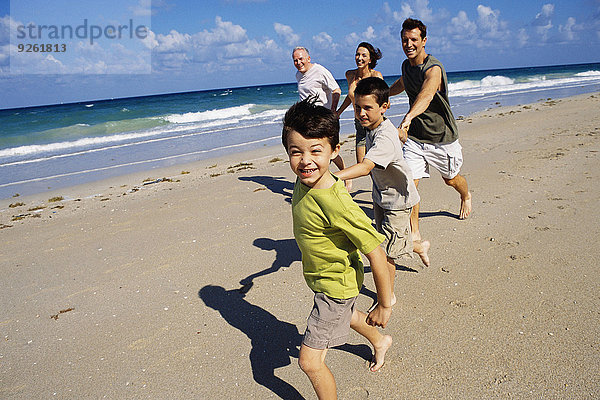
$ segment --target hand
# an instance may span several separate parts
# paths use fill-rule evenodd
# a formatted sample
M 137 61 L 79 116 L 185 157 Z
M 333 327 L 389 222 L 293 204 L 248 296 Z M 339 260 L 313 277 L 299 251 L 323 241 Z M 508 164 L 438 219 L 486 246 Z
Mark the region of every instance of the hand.
M 401 127 L 399 127 L 398 130 L 399 138 L 402 143 L 406 143 L 406 142 L 408 138 L 408 130 L 406 130 Z
M 352 188 L 352 180 L 350 179 L 348 179 L 344 181 L 345 186 L 348 192 L 350 192 Z
M 411 118 L 407 115 L 406 114 L 400 125 L 398 128 L 399 133 L 399 137 L 402 143 L 404 143 L 407 141 L 409 128 L 411 123 Z
M 368 315 L 366 319 L 366 324 L 373 326 L 379 326 L 385 328 L 391 316 L 392 311 L 392 307 L 384 307 L 380 304 L 377 305 Z

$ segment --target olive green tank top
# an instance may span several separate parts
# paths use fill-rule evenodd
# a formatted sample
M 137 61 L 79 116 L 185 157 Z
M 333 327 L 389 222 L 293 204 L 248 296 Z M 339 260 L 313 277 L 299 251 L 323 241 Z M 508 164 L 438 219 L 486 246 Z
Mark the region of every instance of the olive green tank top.
M 422 87 L 425 78 L 425 74 L 427 70 L 435 66 L 440 67 L 442 72 L 442 89 L 435 94 L 427 110 L 412 120 L 408 134 L 411 139 L 424 143 L 436 143 L 441 144 L 455 142 L 458 138 L 458 132 L 457 125 L 450 107 L 448 96 L 447 76 L 444 67 L 435 57 L 428 55 L 424 63 L 416 66 L 411 66 L 408 60 L 405 60 L 402 65 L 402 76 L 404 87 L 409 99 L 410 107 L 414 103 Z

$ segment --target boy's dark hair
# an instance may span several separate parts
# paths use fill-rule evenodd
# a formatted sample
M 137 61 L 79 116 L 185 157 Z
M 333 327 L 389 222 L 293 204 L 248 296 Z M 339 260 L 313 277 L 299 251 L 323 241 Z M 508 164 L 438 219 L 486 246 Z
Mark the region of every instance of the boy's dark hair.
M 291 106 L 286 113 L 283 119 L 282 142 L 286 150 L 288 149 L 287 143 L 289 134 L 294 130 L 306 138 L 327 138 L 332 148 L 335 149 L 339 142 L 339 120 L 333 112 L 325 107 L 315 104 L 316 97 L 311 96 Z
M 389 102 L 389 87 L 386 82 L 382 79 L 377 77 L 368 77 L 370 78 L 361 79 L 358 83 L 354 91 L 355 97 L 360 96 L 374 95 L 377 103 L 380 107 L 384 102 Z
M 369 66 L 371 69 L 375 67 L 377 65 L 377 61 L 382 58 L 382 54 L 379 48 L 374 48 L 374 46 L 367 42 L 362 42 L 357 46 L 357 50 L 361 47 L 367 49 L 370 55 L 370 61 Z
M 417 28 L 421 31 L 420 32 L 421 39 L 423 39 L 427 36 L 426 27 L 420 20 L 409 18 L 408 18 L 403 22 L 402 27 L 401 34 L 402 36 L 402 32 L 415 29 Z

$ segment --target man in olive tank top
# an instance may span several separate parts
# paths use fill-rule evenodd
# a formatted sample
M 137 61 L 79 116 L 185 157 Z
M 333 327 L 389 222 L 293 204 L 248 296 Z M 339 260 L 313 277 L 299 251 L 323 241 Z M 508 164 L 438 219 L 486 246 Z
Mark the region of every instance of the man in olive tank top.
M 426 27 L 421 21 L 409 18 L 403 22 L 401 34 L 403 50 L 407 58 L 402 65 L 402 75 L 390 88 L 390 95 L 396 95 L 405 90 L 408 96 L 410 108 L 398 129 L 400 138 L 404 144 L 404 156 L 411 169 L 416 186 L 421 178 L 428 178 L 430 165 L 440 172 L 446 184 L 452 187 L 459 193 L 461 198 L 460 219 L 466 219 L 471 213 L 471 198 L 466 179 L 458 173 L 462 164 L 462 153 L 458 138 L 458 129 L 448 101 L 447 79 L 444 67 L 437 59 L 425 52 L 426 36 Z M 412 209 L 411 222 L 414 240 L 420 240 L 420 235 L 418 221 L 419 203 Z

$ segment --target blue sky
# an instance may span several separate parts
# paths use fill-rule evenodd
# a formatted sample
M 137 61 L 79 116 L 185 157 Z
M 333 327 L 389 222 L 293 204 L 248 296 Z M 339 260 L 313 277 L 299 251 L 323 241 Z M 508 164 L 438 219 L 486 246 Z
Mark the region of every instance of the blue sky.
M 399 40 L 400 24 L 407 17 L 420 18 L 428 27 L 427 52 L 435 55 L 452 71 L 595 62 L 600 62 L 600 0 L 519 0 L 473 1 L 469 0 L 339 1 L 223 0 L 108 0 L 100 2 L 59 0 L 0 1 L 0 108 L 5 108 L 151 94 L 288 82 L 295 81 L 290 51 L 296 45 L 308 46 L 313 61 L 323 64 L 338 78 L 343 78 L 345 70 L 354 67 L 354 50 L 360 41 L 367 40 L 382 50 L 383 57 L 377 68 L 385 75 L 397 75 L 404 57 Z M 103 28 L 124 23 L 130 19 L 149 28 L 143 40 L 108 39 L 102 36 L 91 46 L 88 39 L 67 38 L 43 39 L 42 43 L 65 44 L 68 50 L 62 53 L 18 53 L 16 45 L 26 43 L 15 39 L 17 26 L 81 24 L 84 19 Z

